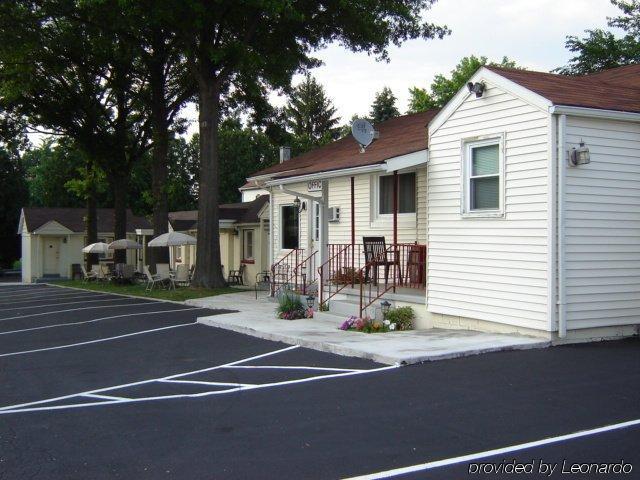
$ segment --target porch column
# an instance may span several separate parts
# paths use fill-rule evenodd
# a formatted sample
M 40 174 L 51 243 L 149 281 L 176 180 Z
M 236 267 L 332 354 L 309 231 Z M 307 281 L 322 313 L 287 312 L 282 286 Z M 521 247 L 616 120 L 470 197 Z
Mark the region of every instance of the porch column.
M 351 175 L 350 180 L 350 192 L 351 196 L 350 200 L 351 214 L 351 272 L 354 272 L 355 268 L 355 177 Z M 352 274 L 352 285 L 352 289 L 354 285 L 354 279 Z
M 397 170 L 393 172 L 393 243 L 395 246 L 398 242 L 397 233 L 398 207 L 398 174 Z
M 328 217 L 329 199 L 329 184 L 326 180 L 322 182 L 322 207 L 320 210 L 321 216 L 320 223 L 321 221 L 320 236 L 320 257 L 318 266 L 323 265 L 328 259 L 328 243 L 329 237 L 328 233 L 329 227 Z M 318 278 L 318 285 L 320 289 L 324 278 Z

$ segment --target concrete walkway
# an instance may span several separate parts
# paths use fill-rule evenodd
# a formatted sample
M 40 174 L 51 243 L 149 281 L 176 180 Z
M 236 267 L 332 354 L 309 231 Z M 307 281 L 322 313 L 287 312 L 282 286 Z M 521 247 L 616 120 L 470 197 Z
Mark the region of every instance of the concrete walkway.
M 215 309 L 232 309 L 240 312 L 198 318 L 200 323 L 258 337 L 342 355 L 365 358 L 387 364 L 407 364 L 466 356 L 495 351 L 520 349 L 541 348 L 549 346 L 550 342 L 531 337 L 509 334 L 496 334 L 462 330 L 431 329 L 379 334 L 368 334 L 339 330 L 337 325 L 332 322 L 309 319 L 289 321 L 275 318 L 275 304 L 263 298 L 256 300 L 253 292 L 244 292 L 190 300 L 184 303 Z

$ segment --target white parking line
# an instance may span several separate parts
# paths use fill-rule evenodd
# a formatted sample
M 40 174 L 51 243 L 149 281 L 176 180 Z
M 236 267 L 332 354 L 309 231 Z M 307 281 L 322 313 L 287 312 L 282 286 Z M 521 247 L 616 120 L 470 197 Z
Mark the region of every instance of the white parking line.
M 242 387 L 255 386 L 256 384 L 237 383 L 217 382 L 202 381 L 192 380 L 160 380 L 157 382 L 165 383 L 188 384 L 204 385 L 215 386 L 223 386 Z
M 192 325 L 197 325 L 197 322 L 190 322 L 192 323 L 187 323 L 168 326 L 146 330 L 104 338 L 81 342 L 70 344 L 42 348 L 23 351 L 0 354 L 0 357 L 5 357 L 49 351 L 69 348 L 73 347 L 105 342 L 119 339 L 149 333 L 187 326 Z
M 300 366 L 280 366 L 246 365 L 238 365 L 236 366 L 225 367 L 225 368 L 244 369 L 273 369 L 296 370 L 311 370 L 328 371 L 345 372 L 368 371 L 361 369 L 350 369 L 327 367 L 322 367 Z
M 67 302 L 51 304 L 30 306 L 8 308 L 0 309 L 0 311 L 17 310 L 22 310 L 38 308 L 56 307 L 59 306 L 77 304 L 83 304 L 100 302 L 111 301 L 111 302 L 116 301 L 120 301 L 123 299 L 117 298 L 106 298 L 108 299 L 88 300 L 78 300 L 71 302 Z
M 56 300 L 58 299 L 65 300 L 77 298 L 88 298 L 108 296 L 112 294 L 106 293 L 100 293 L 98 294 L 92 294 L 88 295 L 84 294 L 70 294 L 59 295 L 52 298 L 44 298 L 38 297 L 38 299 L 20 300 L 9 302 L 0 302 L 0 306 L 12 305 L 24 303 L 28 303 L 30 304 L 38 302 L 44 302 Z
M 124 397 L 109 396 L 105 395 L 93 394 L 85 394 L 87 395 L 82 395 L 83 397 L 94 398 L 104 400 L 114 400 L 118 401 L 125 400 L 130 400 L 130 398 Z
M 8 299 L 25 298 L 31 298 L 38 297 L 62 295 L 66 295 L 74 293 L 76 294 L 81 291 L 55 290 L 43 289 L 39 289 L 36 291 L 31 291 L 27 293 L 15 293 L 4 297 L 0 297 L 4 300 Z M 87 289 L 86 293 L 93 293 L 93 291 L 88 291 Z
M 292 346 L 239 360 L 225 364 L 193 371 L 176 374 L 164 377 L 150 379 L 87 391 L 74 394 L 51 398 L 43 400 L 2 407 L 0 407 L 0 414 L 5 413 L 10 410 L 34 405 L 38 405 L 46 403 L 50 403 L 85 395 L 98 393 L 135 386 L 147 384 L 161 380 L 167 380 L 222 368 L 273 355 L 294 349 L 299 348 L 299 346 Z M 41 410 L 56 409 L 59 407 L 43 407 L 38 409 L 20 410 L 18 411 L 30 411 Z M 62 406 L 64 407 L 71 408 L 70 406 Z
M 21 319 L 38 316 L 54 314 L 59 313 L 64 313 L 83 310 L 95 309 L 108 308 L 127 307 L 145 305 L 156 303 L 151 301 L 146 301 L 142 303 L 138 303 L 119 305 L 95 306 L 69 309 L 54 311 L 44 312 L 33 314 L 21 315 L 10 317 L 4 318 L 0 318 L 0 322 L 3 321 L 17 319 Z
M 146 312 L 122 314 L 120 315 L 115 315 L 88 320 L 74 322 L 70 322 L 29 328 L 0 332 L 0 336 L 4 335 L 27 332 L 32 331 L 53 328 L 64 327 L 92 323 L 105 320 L 125 317 L 167 313 L 178 312 L 193 310 L 198 310 L 205 309 L 202 307 L 188 307 L 184 308 Z
M 406 467 L 373 473 L 354 477 L 350 477 L 344 480 L 369 480 L 389 478 L 401 475 L 429 470 L 436 468 L 453 465 L 489 457 L 506 454 L 514 452 L 546 445 L 607 432 L 622 429 L 628 428 L 640 425 L 640 419 L 627 421 L 572 433 L 519 444 L 496 449 L 459 456 Z

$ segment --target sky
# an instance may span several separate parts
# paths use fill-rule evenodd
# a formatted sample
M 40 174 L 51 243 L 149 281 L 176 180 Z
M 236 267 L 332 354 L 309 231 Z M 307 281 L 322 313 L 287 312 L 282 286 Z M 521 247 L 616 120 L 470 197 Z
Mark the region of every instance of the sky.
M 323 85 L 336 106 L 343 123 L 347 123 L 354 114 L 366 115 L 376 93 L 386 86 L 391 88 L 398 100 L 397 105 L 402 113 L 406 112 L 410 87 L 417 86 L 427 88 L 436 74 L 448 74 L 462 57 L 470 55 L 486 56 L 491 60 L 499 60 L 505 55 L 519 64 L 532 70 L 549 71 L 566 63 L 572 55 L 564 47 L 566 35 L 583 36 L 584 29 L 607 28 L 607 16 L 616 16 L 620 11 L 607 0 L 438 0 L 424 16 L 428 21 L 449 27 L 453 33 L 442 40 L 413 40 L 390 50 L 390 63 L 379 62 L 365 54 L 356 54 L 334 44 L 316 54 L 325 64 L 311 72 Z M 189 106 L 184 115 L 191 120 L 196 119 L 195 107 Z M 281 105 L 286 100 L 274 94 L 271 99 L 274 104 Z M 192 121 L 189 135 L 197 130 L 197 123 Z M 300 80 L 299 76 L 293 79 L 295 84 Z

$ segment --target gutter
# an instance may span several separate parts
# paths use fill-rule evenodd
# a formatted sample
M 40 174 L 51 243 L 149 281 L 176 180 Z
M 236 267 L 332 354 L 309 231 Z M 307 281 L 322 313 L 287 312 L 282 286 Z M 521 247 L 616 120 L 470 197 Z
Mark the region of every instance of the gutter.
M 615 120 L 640 122 L 640 113 L 622 111 L 598 109 L 592 108 L 578 107 L 558 105 L 556 105 L 549 107 L 550 114 L 567 115 Z
M 558 225 L 558 329 L 558 334 L 560 338 L 566 337 L 567 330 L 566 309 L 566 287 L 565 244 L 565 182 L 567 162 L 566 153 L 566 114 L 561 114 L 558 118 L 557 136 L 558 138 L 557 166 L 558 176 L 558 199 L 557 203 L 558 207 L 557 217 Z
M 264 184 L 269 187 L 277 185 L 282 185 L 301 182 L 309 180 L 318 180 L 337 177 L 340 176 L 348 176 L 357 174 L 381 171 L 386 171 L 386 166 L 384 162 L 379 164 L 363 166 L 316 173 L 291 177 L 287 178 L 267 180 Z

